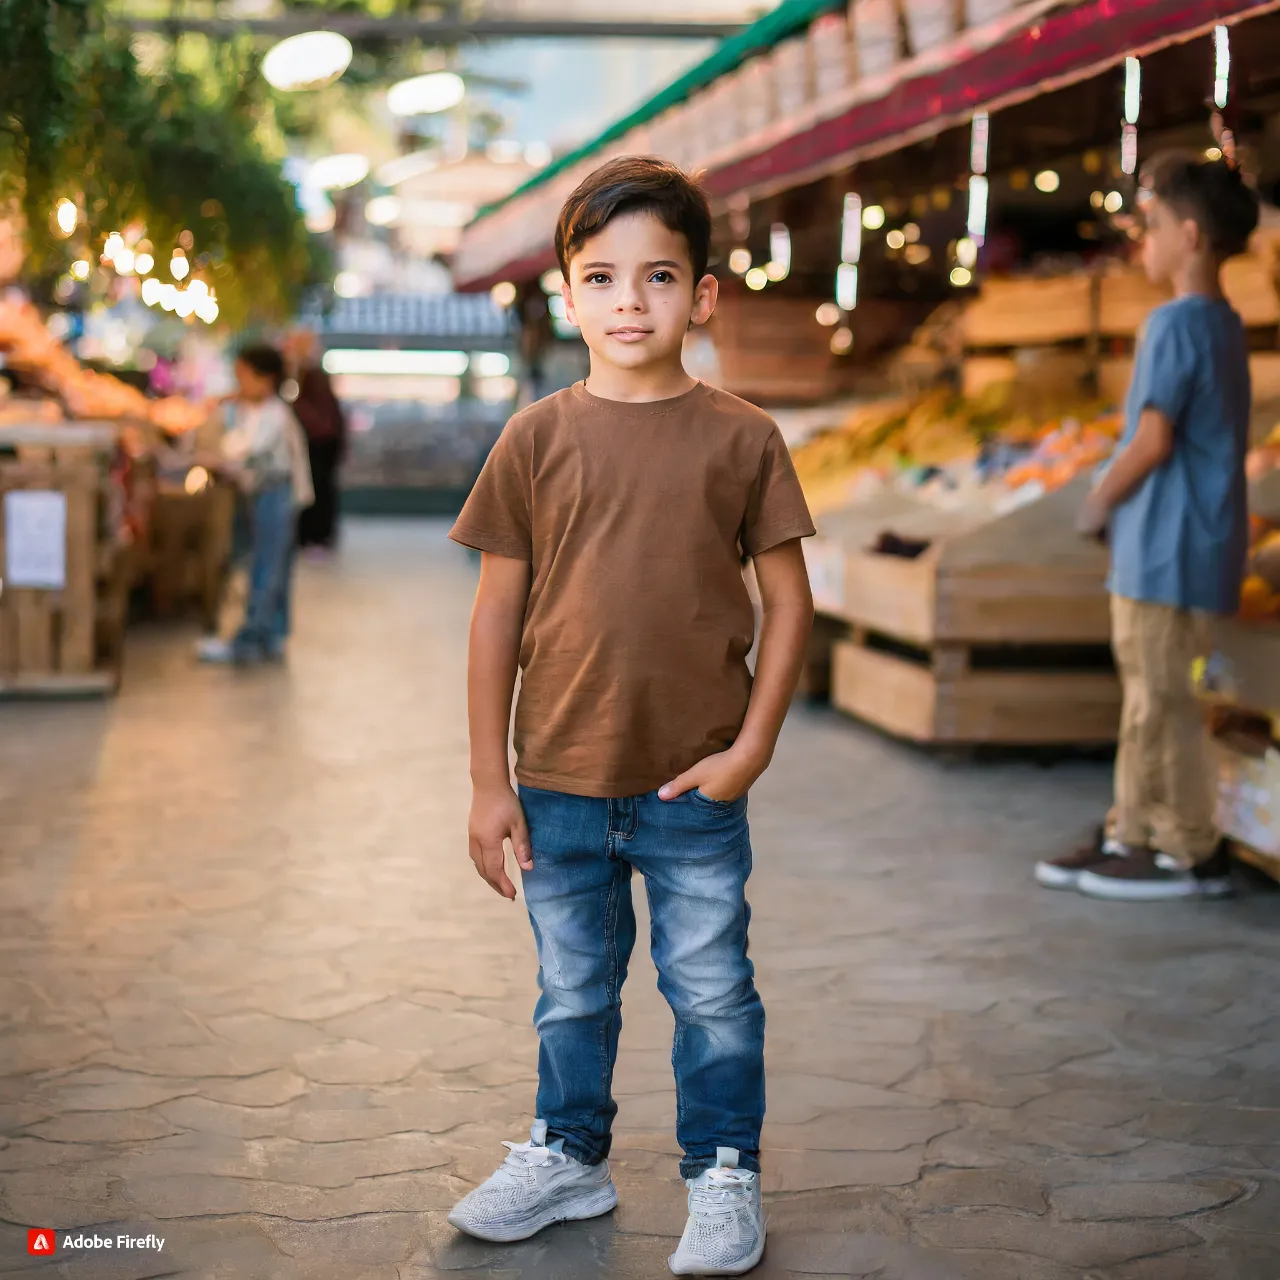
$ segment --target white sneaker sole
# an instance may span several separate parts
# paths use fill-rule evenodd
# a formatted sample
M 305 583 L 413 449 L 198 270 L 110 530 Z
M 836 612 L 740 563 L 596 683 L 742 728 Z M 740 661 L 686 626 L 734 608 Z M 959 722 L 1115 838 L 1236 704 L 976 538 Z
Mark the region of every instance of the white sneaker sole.
M 751 1254 L 739 1262 L 727 1267 L 715 1267 L 695 1262 L 678 1263 L 675 1253 L 668 1259 L 668 1266 L 672 1274 L 680 1276 L 736 1276 L 745 1274 L 756 1268 L 762 1260 L 766 1239 L 765 1232 L 762 1228 L 758 1244 Z
M 617 1207 L 618 1199 L 615 1187 L 609 1182 L 603 1186 L 566 1194 L 547 1205 L 533 1217 L 522 1222 L 510 1224 L 493 1225 L 469 1221 L 455 1209 L 448 1217 L 448 1222 L 464 1234 L 489 1243 L 510 1243 L 528 1239 L 550 1226 L 563 1222 L 585 1220 L 605 1215 Z
M 1059 867 L 1047 862 L 1040 862 L 1035 865 L 1035 880 L 1043 887 L 1054 889 L 1077 889 L 1082 872 Z
M 1094 875 L 1086 872 L 1081 877 L 1077 887 L 1082 894 L 1098 900 L 1130 902 L 1155 902 L 1194 899 L 1221 899 L 1234 895 L 1234 886 L 1229 879 L 1160 881 L 1156 880 L 1129 881 Z

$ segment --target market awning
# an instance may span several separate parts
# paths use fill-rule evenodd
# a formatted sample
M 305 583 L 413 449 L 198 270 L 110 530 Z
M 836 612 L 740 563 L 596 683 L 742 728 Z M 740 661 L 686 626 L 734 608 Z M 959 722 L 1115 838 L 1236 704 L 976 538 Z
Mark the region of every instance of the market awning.
M 947 45 L 901 64 L 874 80 L 861 80 L 834 98 L 813 103 L 801 116 L 777 124 L 712 162 L 704 178 L 717 201 L 744 194 L 755 198 L 792 188 L 871 157 L 891 152 L 967 120 L 975 110 L 995 111 L 1091 77 L 1135 54 L 1140 56 L 1202 35 L 1216 26 L 1280 9 L 1280 0 L 1086 0 L 1066 8 L 1057 0 L 1032 0 L 991 25 L 967 31 Z M 528 279 L 555 263 L 552 245 L 555 216 L 562 201 L 591 166 L 618 152 L 618 143 L 636 132 L 636 117 L 627 118 L 513 194 L 506 203 L 486 211 L 467 229 L 453 263 L 458 288 L 477 291 L 505 279 Z M 830 6 L 811 5 L 811 18 Z

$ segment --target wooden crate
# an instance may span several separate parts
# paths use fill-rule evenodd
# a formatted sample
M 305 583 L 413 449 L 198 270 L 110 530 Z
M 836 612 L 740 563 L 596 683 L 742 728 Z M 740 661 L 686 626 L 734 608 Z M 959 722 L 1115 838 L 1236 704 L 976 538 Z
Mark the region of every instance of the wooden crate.
M 1079 745 L 1115 742 L 1120 710 L 1120 688 L 1113 672 L 1032 666 L 1005 670 L 973 667 L 974 657 L 989 656 L 979 649 L 945 644 L 912 656 L 876 646 L 877 636 L 856 632 L 853 639 L 835 641 L 831 669 L 831 700 L 837 708 L 895 735 L 921 744 Z
M 966 344 L 971 348 L 1020 347 L 1087 339 L 1094 330 L 1093 282 L 1090 276 L 1082 274 L 1044 278 L 994 278 L 984 282 L 980 294 L 965 311 L 962 324 Z
M 194 494 L 170 487 L 159 490 L 152 510 L 149 588 L 152 606 L 159 617 L 173 617 L 194 611 L 208 631 L 216 625 L 219 599 L 230 554 L 235 498 L 232 487 L 215 483 Z
M 114 431 L 108 427 L 9 428 L 0 433 L 0 444 L 17 450 L 17 456 L 0 461 L 0 539 L 0 571 L 9 579 L 0 590 L 0 696 L 98 696 L 114 691 L 119 681 L 119 643 L 104 613 L 112 604 L 111 586 L 116 570 L 115 552 L 100 536 L 105 474 L 99 457 L 115 441 Z M 12 584 L 10 567 L 17 550 L 6 546 L 7 518 L 11 496 L 21 493 L 50 493 L 62 495 L 65 502 L 65 569 L 61 587 L 16 586 Z
M 1110 636 L 1109 602 L 1104 587 L 1108 559 L 1103 547 L 1083 541 L 1074 533 L 1074 517 L 1088 490 L 1088 477 L 1080 477 L 1072 484 L 1008 514 L 990 520 L 975 512 L 939 513 L 932 509 L 902 516 L 889 527 L 900 536 L 931 539 L 931 547 L 915 560 L 879 555 L 858 547 L 845 551 L 843 617 L 851 623 L 927 647 L 946 642 L 962 644 L 1107 644 Z
M 1121 689 L 1106 657 L 1110 636 L 1109 602 L 1105 590 L 1106 554 L 1075 536 L 1072 519 L 1088 484 L 1084 479 L 997 519 L 973 510 L 947 512 L 894 494 L 825 518 L 821 561 L 824 609 L 853 628 L 853 639 L 836 644 L 832 662 L 832 700 L 837 706 L 895 734 L 920 742 L 1032 744 L 1093 743 L 1115 741 Z M 878 554 L 866 549 L 875 541 L 874 529 L 931 543 L 915 560 Z M 883 517 L 869 522 L 866 513 L 882 511 Z

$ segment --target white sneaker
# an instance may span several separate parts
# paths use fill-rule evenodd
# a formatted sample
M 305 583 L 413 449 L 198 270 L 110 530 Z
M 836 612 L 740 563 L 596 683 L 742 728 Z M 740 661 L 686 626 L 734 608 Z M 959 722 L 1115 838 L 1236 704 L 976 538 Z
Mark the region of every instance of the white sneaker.
M 225 665 L 235 663 L 235 654 L 232 643 L 216 635 L 202 637 L 196 647 L 196 657 L 199 662 L 213 664 Z
M 590 1167 L 546 1145 L 547 1124 L 539 1119 L 532 1125 L 530 1143 L 505 1143 L 510 1153 L 495 1173 L 456 1205 L 447 1219 L 455 1228 L 471 1236 L 490 1242 L 511 1242 L 529 1238 L 551 1224 L 592 1218 L 611 1212 L 619 1202 L 606 1161 Z
M 669 1260 L 669 1267 L 674 1275 L 716 1276 L 741 1275 L 753 1269 L 762 1259 L 766 1234 L 758 1175 L 737 1167 L 739 1153 L 734 1149 L 718 1148 L 717 1165 L 689 1182 L 689 1218 L 677 1251 Z

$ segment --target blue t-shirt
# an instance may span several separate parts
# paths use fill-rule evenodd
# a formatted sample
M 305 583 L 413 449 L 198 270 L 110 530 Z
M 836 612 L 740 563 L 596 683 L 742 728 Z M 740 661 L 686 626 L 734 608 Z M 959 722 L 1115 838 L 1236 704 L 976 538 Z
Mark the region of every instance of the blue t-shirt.
M 1113 513 L 1110 532 L 1111 556 L 1110 592 L 1129 599 L 1224 614 L 1237 611 L 1248 546 L 1247 485 L 1245 471 L 1251 396 L 1247 349 L 1242 321 L 1227 302 L 1190 294 L 1158 307 L 1148 318 L 1138 351 L 1126 405 L 1126 423 L 1121 448 L 1134 438 L 1142 411 L 1150 406 L 1163 412 L 1174 425 L 1174 452 Z

